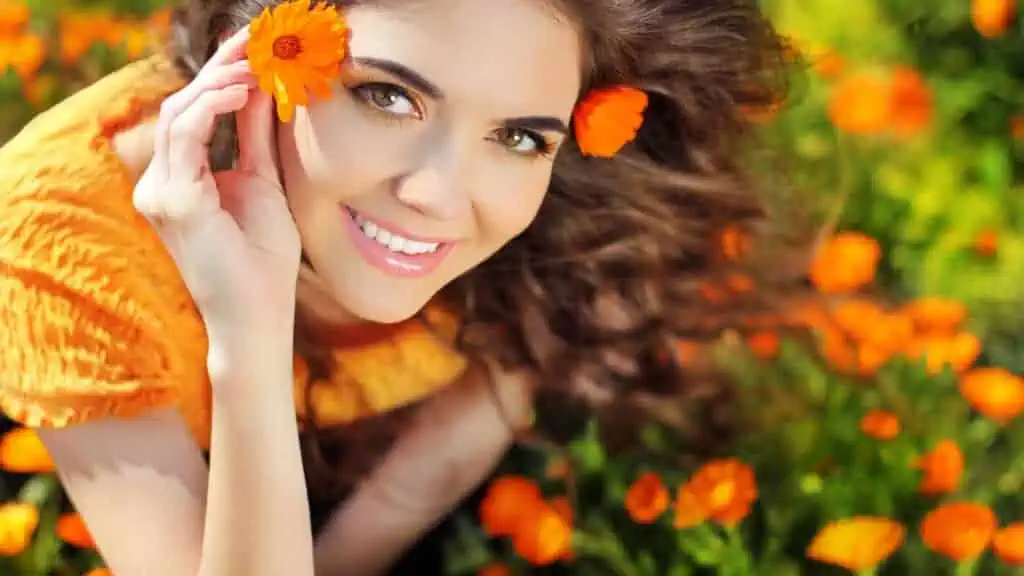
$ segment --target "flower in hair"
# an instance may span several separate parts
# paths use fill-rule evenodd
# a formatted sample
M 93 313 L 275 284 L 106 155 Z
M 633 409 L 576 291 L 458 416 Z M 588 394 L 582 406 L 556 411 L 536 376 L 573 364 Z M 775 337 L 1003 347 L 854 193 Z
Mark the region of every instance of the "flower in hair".
M 330 81 L 340 74 L 341 64 L 347 54 L 349 30 L 346 22 L 334 6 L 323 3 L 313 5 L 307 0 L 290 0 L 264 10 L 250 25 L 250 38 L 247 49 L 247 56 L 260 88 L 275 98 L 280 119 L 286 123 L 293 118 L 295 105 L 308 105 L 310 94 L 319 98 L 327 98 L 330 94 Z
M 617 85 L 590 91 L 582 101 L 578 103 L 573 115 L 574 130 L 578 146 L 582 154 L 590 156 L 612 157 L 626 144 L 634 139 L 643 121 L 643 115 L 648 103 L 648 96 L 644 91 L 630 86 Z

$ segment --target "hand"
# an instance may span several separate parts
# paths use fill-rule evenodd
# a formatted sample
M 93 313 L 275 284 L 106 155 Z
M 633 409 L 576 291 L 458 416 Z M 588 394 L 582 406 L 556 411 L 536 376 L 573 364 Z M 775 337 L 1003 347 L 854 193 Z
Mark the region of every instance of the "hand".
M 277 170 L 272 98 L 258 90 L 244 55 L 249 31 L 244 28 L 225 42 L 190 84 L 164 101 L 156 128 L 154 157 L 133 192 L 135 208 L 152 222 L 175 261 L 205 323 L 210 342 L 209 367 L 211 380 L 215 387 L 233 379 L 256 358 L 265 358 L 268 350 L 280 350 L 283 362 L 291 362 L 296 283 L 300 256 L 299 236 L 289 210 Z M 213 174 L 208 161 L 208 145 L 218 116 L 236 112 L 240 153 L 236 169 Z

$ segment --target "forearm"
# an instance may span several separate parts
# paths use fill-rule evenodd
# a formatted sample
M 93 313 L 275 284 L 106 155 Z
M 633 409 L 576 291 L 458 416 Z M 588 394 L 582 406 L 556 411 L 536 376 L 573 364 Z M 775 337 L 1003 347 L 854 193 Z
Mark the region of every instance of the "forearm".
M 313 576 L 312 541 L 305 484 L 292 397 L 291 379 L 291 368 L 287 367 L 251 371 L 252 375 L 219 391 L 215 385 L 213 407 L 210 470 L 203 556 L 200 576 L 218 576 L 226 574 Z

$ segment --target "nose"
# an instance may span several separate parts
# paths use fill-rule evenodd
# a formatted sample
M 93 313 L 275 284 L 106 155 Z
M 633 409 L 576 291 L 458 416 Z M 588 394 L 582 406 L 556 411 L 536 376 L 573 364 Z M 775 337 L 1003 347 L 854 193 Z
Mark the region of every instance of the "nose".
M 417 162 L 396 179 L 394 190 L 397 198 L 402 204 L 432 219 L 452 221 L 457 220 L 467 214 L 470 209 L 470 200 L 466 183 L 468 178 L 463 156 L 454 145 L 435 145 L 424 151 Z

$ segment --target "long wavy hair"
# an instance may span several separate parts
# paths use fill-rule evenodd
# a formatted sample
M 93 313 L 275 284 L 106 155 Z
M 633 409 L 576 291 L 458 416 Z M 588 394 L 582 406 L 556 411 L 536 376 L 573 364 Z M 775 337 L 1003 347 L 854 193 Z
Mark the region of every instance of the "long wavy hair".
M 777 195 L 767 196 L 743 167 L 753 127 L 747 112 L 777 106 L 785 91 L 783 43 L 758 9 L 757 0 L 553 0 L 554 6 L 578 25 L 588 54 L 582 89 L 622 83 L 645 89 L 651 100 L 638 138 L 612 159 L 584 158 L 573 141 L 565 144 L 555 160 L 550 187 L 534 223 L 491 258 L 449 285 L 441 296 L 460 313 L 464 327 L 458 344 L 470 356 L 493 358 L 508 367 L 527 367 L 539 374 L 539 398 L 579 401 L 595 412 L 612 405 L 620 415 L 628 407 L 652 406 L 651 398 L 703 398 L 704 404 L 728 405 L 727 388 L 695 377 L 678 363 L 674 344 L 681 338 L 704 339 L 745 326 L 744 319 L 771 304 L 770 279 L 761 281 L 755 294 L 721 307 L 709 303 L 702 290 L 735 274 L 737 262 L 721 257 L 717 235 L 728 225 L 752 234 L 768 221 Z M 337 430 L 314 433 L 307 443 L 311 493 L 342 491 L 366 471 L 401 426 L 403 410 Z M 185 75 L 196 74 L 225 32 L 243 25 L 274 0 L 194 0 L 175 17 L 173 55 Z M 705 416 L 701 424 L 689 427 L 706 440 L 720 434 L 704 409 L 689 412 Z M 311 347 L 299 334 L 296 342 Z

